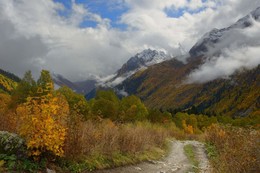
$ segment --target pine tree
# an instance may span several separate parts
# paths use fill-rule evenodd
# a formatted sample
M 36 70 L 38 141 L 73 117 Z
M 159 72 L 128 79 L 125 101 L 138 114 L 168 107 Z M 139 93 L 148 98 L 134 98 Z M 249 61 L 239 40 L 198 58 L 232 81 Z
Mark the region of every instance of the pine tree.
M 12 96 L 12 106 L 15 106 L 22 103 L 26 102 L 27 97 L 30 97 L 35 95 L 36 94 L 37 86 L 35 80 L 33 79 L 31 71 L 27 71 L 22 79 L 18 84 L 17 88 L 13 91 Z
M 41 74 L 37 82 L 37 88 L 38 86 L 37 92 L 40 96 L 43 95 L 47 95 L 49 93 L 54 91 L 54 83 L 51 77 L 50 72 L 46 70 L 43 70 L 42 69 Z

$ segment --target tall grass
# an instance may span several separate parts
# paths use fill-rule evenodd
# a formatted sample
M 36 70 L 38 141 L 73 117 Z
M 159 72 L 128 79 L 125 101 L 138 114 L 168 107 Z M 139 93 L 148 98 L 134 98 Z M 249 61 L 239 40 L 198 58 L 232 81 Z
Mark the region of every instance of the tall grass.
M 247 129 L 235 127 L 228 126 L 212 125 L 206 133 L 206 140 L 211 147 L 210 148 L 209 154 L 214 157 L 211 157 L 214 168 L 214 171 L 217 173 L 229 172 L 230 173 L 245 173 L 256 172 L 260 171 L 259 156 L 260 158 L 259 144 L 260 134 L 259 130 Z
M 121 124 L 116 124 L 109 120 L 105 120 L 97 121 L 89 120 L 84 122 L 80 121 L 74 124 L 75 128 L 69 128 L 68 138 L 65 149 L 66 157 L 72 160 L 76 160 L 79 162 L 84 162 L 86 168 L 90 169 L 110 167 L 133 163 L 141 160 L 152 159 L 156 159 L 163 154 L 165 154 L 163 150 L 165 146 L 167 138 L 171 137 L 171 131 L 176 128 L 173 123 L 170 128 L 162 125 L 149 123 L 150 122 L 141 122 Z

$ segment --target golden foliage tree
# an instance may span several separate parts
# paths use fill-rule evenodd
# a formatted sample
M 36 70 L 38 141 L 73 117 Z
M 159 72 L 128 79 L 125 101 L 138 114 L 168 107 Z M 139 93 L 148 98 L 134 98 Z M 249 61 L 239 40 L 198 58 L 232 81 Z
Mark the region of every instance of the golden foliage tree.
M 38 156 L 47 151 L 48 151 L 58 156 L 62 156 L 64 152 L 63 149 L 66 133 L 66 122 L 67 116 L 69 112 L 69 106 L 64 96 L 58 94 L 53 96 L 53 83 L 47 81 L 51 81 L 48 73 L 44 71 L 41 76 L 39 80 L 39 88 L 37 96 L 32 97 L 28 97 L 26 102 L 18 106 L 17 111 L 17 115 L 19 118 L 19 123 L 18 130 L 19 134 L 25 138 L 27 146 L 30 151 L 32 156 Z
M 189 134 L 194 134 L 194 131 L 193 126 L 188 124 L 187 126 L 186 121 L 186 120 L 182 120 L 182 125 L 185 132 Z
M 10 95 L 2 93 L 0 93 L 0 130 L 12 132 L 15 132 L 16 120 L 16 119 L 12 110 L 9 109 L 9 105 L 11 101 L 11 99 Z
M 17 113 L 19 117 L 19 125 L 18 130 L 21 136 L 25 138 L 28 149 L 32 152 L 30 154 L 34 156 L 38 156 L 44 152 L 49 151 L 58 156 L 62 156 L 64 151 L 63 152 L 63 147 L 65 139 L 66 133 L 66 120 L 69 109 L 67 102 L 63 97 L 59 96 L 54 97 L 51 93 L 47 95 L 39 98 L 28 98 L 27 102 L 21 105 L 17 109 Z

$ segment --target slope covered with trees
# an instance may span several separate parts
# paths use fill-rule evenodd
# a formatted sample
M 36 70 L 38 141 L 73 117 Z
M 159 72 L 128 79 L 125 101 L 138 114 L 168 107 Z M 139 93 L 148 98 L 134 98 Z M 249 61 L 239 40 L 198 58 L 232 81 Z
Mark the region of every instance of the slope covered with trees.
M 9 72 L 5 71 L 1 69 L 0 70 L 0 91 L 9 92 L 9 93 L 16 88 L 17 84 L 20 80 L 20 78 L 13 74 Z
M 125 81 L 120 85 L 116 87 L 119 89 L 123 89 L 130 94 L 134 94 L 140 97 L 148 107 L 174 111 L 175 109 L 180 110 L 186 110 L 191 109 L 195 113 L 205 113 L 211 115 L 245 116 L 254 116 L 259 115 L 260 89 L 259 85 L 260 81 L 259 75 L 260 71 L 260 66 L 254 69 L 240 71 L 230 77 L 230 79 L 219 79 L 201 84 L 195 84 L 197 83 L 189 84 L 185 83 L 187 77 L 190 72 L 198 67 L 201 62 L 202 58 L 195 58 L 184 64 L 176 60 L 172 60 L 161 63 L 148 68 L 147 70 L 140 71 Z

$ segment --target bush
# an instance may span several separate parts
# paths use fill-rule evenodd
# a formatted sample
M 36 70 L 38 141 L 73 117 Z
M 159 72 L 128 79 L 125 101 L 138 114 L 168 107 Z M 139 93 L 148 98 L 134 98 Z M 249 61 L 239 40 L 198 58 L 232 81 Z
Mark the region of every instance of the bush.
M 49 95 L 40 97 L 28 98 L 28 101 L 17 108 L 17 113 L 20 119 L 19 122 L 20 123 L 18 129 L 20 135 L 25 138 L 27 147 L 30 152 L 29 155 L 33 156 L 38 157 L 47 152 L 49 152 L 57 156 L 62 156 L 64 151 L 63 152 L 63 147 L 65 139 L 66 133 L 66 127 L 65 123 L 69 110 L 67 102 L 64 98 L 60 96 L 55 97 L 50 94 Z
M 0 131 L 0 153 L 3 154 L 10 155 L 14 154 L 19 155 L 24 154 L 26 148 L 25 145 L 25 141 L 16 134 L 7 132 L 5 131 Z
M 35 163 L 35 161 L 31 161 L 27 156 L 25 142 L 23 139 L 16 134 L 7 132 L 5 131 L 0 131 L 0 171 L 7 172 L 34 172 L 38 170 L 43 168 L 43 166 L 39 163 Z
M 214 159 L 213 160 L 213 165 L 215 169 L 215 172 L 226 172 L 235 173 L 239 172 L 244 173 L 253 171 L 260 170 L 259 164 L 257 162 L 259 155 L 259 141 L 255 140 L 260 139 L 260 135 L 259 130 L 247 129 L 229 126 L 221 126 L 215 124 L 208 128 L 206 135 L 206 141 L 211 147 L 211 151 L 210 155 L 213 155 Z M 212 151 L 213 148 L 217 151 Z

